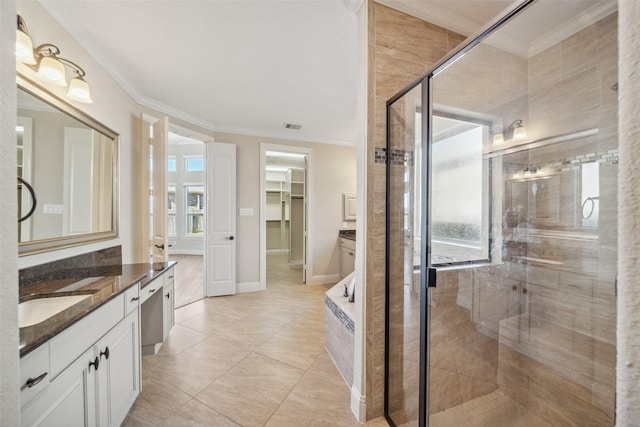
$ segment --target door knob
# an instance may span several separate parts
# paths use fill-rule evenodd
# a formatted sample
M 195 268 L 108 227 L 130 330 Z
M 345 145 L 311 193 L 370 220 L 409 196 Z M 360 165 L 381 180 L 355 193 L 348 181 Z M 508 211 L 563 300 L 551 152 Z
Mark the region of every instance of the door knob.
M 226 238 L 230 240 L 232 241 L 236 238 L 234 236 L 230 236 Z
M 154 245 L 154 246 L 159 249 L 164 250 L 165 246 L 164 247 L 164 243 L 163 243 L 159 245 L 155 244 L 157 245 Z

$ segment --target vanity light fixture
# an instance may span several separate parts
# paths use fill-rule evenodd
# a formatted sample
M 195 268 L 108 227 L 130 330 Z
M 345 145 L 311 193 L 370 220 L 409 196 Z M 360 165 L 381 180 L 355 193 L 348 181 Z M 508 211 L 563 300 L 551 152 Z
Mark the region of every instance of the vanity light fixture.
M 526 129 L 523 124 L 523 119 L 519 119 L 515 121 L 510 125 L 510 129 L 513 128 L 513 130 L 512 139 L 517 140 L 525 140 L 527 137 Z
M 523 124 L 523 119 L 518 119 L 513 122 L 506 128 L 503 133 L 501 128 L 497 127 L 493 133 L 492 146 L 498 146 L 503 145 L 507 141 L 511 140 L 516 141 L 522 141 L 527 139 L 526 129 Z
M 492 145 L 497 146 L 503 145 L 505 141 L 504 140 L 504 136 L 500 127 L 497 127 L 493 133 L 492 144 Z
M 55 86 L 62 87 L 69 86 L 67 97 L 75 101 L 83 103 L 92 103 L 89 85 L 84 79 L 86 73 L 82 68 L 73 62 L 58 56 L 61 50 L 56 46 L 49 43 L 42 44 L 34 49 L 24 19 L 18 14 L 17 19 L 16 48 L 16 56 L 17 60 L 37 70 L 36 76 L 43 81 Z M 69 67 L 76 75 L 67 85 L 65 66 Z
M 21 16 L 17 15 L 16 47 L 16 57 L 21 62 L 30 65 L 34 65 L 37 63 L 35 59 L 32 41 L 28 34 L 28 30 L 25 22 Z

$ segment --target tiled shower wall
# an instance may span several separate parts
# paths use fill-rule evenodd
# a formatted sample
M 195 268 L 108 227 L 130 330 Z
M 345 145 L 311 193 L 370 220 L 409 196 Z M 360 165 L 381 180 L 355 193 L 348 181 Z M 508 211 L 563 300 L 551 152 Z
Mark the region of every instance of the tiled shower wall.
M 385 211 L 386 181 L 385 160 L 380 151 L 386 147 L 386 101 L 423 73 L 448 52 L 464 40 L 463 36 L 368 0 L 369 17 L 368 40 L 369 62 L 368 90 L 367 179 L 367 246 L 366 273 L 367 277 L 366 308 L 366 334 L 367 420 L 382 415 L 384 404 L 384 351 L 385 287 Z
M 450 288 L 434 290 L 435 309 L 432 314 L 431 386 L 437 399 L 430 402 L 431 413 L 449 408 L 497 388 L 544 421 L 566 425 L 612 425 L 614 415 L 616 303 L 614 289 L 617 252 L 617 92 L 611 88 L 617 81 L 617 15 L 613 14 L 530 58 L 518 57 L 489 46 L 480 46 L 436 78 L 434 102 L 502 118 L 495 124 L 505 126 L 517 119 L 524 119 L 530 141 L 590 129 L 598 129 L 594 135 L 550 146 L 543 150 L 522 152 L 522 165 L 551 167 L 572 190 L 560 193 L 559 224 L 537 226 L 535 233 L 524 230 L 517 239 L 509 241 L 509 224 L 504 224 L 505 252 L 500 266 L 474 269 L 472 281 L 459 274 L 457 280 L 446 275 Z M 597 161 L 600 183 L 599 220 L 596 229 L 584 231 L 574 219 L 580 204 L 578 165 Z M 493 171 L 505 181 L 495 182 L 493 205 L 499 215 L 493 219 L 494 230 L 503 229 L 503 212 L 508 208 L 502 190 L 511 176 L 506 167 Z M 442 343 L 439 316 L 449 319 L 443 325 L 469 318 L 473 319 L 472 328 L 455 328 Z M 477 372 L 459 372 L 459 366 L 474 367 L 468 360 L 448 366 L 453 349 L 460 355 L 474 354 Z M 459 341 L 468 347 L 479 330 L 484 336 L 481 352 L 445 348 Z M 482 382 L 466 388 L 461 379 L 477 374 Z M 472 293 L 473 304 L 468 307 L 461 303 L 461 291 Z M 532 259 L 549 259 L 559 264 L 523 261 L 522 257 Z M 598 239 L 587 237 L 595 233 Z

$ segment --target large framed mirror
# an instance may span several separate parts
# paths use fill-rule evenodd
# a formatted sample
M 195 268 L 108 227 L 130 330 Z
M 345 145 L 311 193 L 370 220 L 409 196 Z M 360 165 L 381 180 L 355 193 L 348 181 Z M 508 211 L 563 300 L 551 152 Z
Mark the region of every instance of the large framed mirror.
M 18 231 L 19 255 L 25 255 L 116 238 L 118 234 L 118 134 L 86 114 L 63 101 L 22 76 L 17 75 L 17 134 L 18 214 L 19 221 Z

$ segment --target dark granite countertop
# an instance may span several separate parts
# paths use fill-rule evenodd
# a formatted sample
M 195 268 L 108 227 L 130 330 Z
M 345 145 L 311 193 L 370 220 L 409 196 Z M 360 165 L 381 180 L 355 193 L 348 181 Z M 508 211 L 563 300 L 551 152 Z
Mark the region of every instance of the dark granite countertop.
M 350 229 L 341 229 L 343 230 L 339 230 L 339 237 L 342 238 L 349 239 L 355 241 L 356 239 L 356 230 Z
M 20 302 L 38 298 L 71 295 L 91 295 L 85 300 L 80 302 L 40 323 L 20 329 L 20 358 L 25 355 L 122 293 L 127 289 L 140 281 L 141 288 L 169 269 L 175 266 L 175 260 L 165 263 L 143 264 L 126 264 L 99 269 L 99 275 L 93 276 L 83 268 L 84 276 L 69 270 L 68 278 L 49 280 L 45 280 L 20 287 Z

